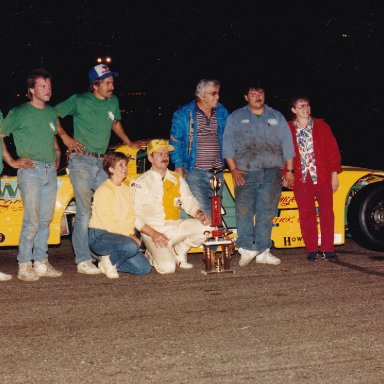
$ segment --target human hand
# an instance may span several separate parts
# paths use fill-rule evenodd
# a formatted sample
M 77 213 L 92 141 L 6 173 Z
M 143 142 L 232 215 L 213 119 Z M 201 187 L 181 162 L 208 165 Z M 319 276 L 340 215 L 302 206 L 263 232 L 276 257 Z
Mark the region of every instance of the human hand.
M 139 148 L 147 146 L 150 140 L 148 139 L 142 139 L 135 141 L 131 141 L 130 146 L 131 147 L 135 149 L 139 149 Z
M 293 173 L 289 172 L 288 171 L 282 179 L 282 185 L 287 188 L 292 189 L 294 184 L 294 177 Z
M 198 216 L 197 214 L 197 219 L 199 220 L 201 224 L 206 225 L 210 225 L 211 223 L 211 218 L 206 214 L 202 212 Z
M 245 183 L 244 176 L 245 174 L 246 176 L 247 172 L 239 169 L 238 168 L 234 168 L 231 172 L 233 180 L 235 186 L 240 186 L 244 184 Z
M 175 168 L 175 172 L 179 174 L 180 176 L 184 177 L 184 168 Z
M 151 237 L 156 247 L 165 248 L 169 245 L 168 244 L 169 238 L 162 233 L 159 232 L 155 230 Z
M 85 146 L 83 144 L 69 136 L 70 135 L 62 135 L 61 137 L 65 146 L 72 152 L 80 153 L 81 152 L 85 150 Z
M 18 158 L 17 160 L 13 160 L 9 165 L 14 168 L 17 169 L 23 168 L 24 169 L 33 168 L 35 167 L 33 161 L 29 158 Z

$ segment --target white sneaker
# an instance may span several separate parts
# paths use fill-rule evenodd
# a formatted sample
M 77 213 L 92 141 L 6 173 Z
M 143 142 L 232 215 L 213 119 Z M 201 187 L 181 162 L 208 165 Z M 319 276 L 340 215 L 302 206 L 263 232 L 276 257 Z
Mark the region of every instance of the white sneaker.
M 185 260 L 184 260 L 177 258 L 176 260 L 176 264 L 179 268 L 184 269 L 191 269 L 195 266 L 192 264 L 187 262 L 186 258 L 185 256 Z
M 93 275 L 101 274 L 101 272 L 92 262 L 92 260 L 88 260 L 81 262 L 77 265 L 77 269 L 78 273 Z
M 182 269 L 190 269 L 194 267 L 194 265 L 190 263 L 187 262 L 187 254 L 185 250 L 188 249 L 186 250 L 190 249 L 187 247 L 182 242 L 173 247 L 173 252 L 175 256 L 176 266 L 177 266 Z
M 12 276 L 9 274 L 5 274 L 7 273 L 0 272 L 0 281 L 7 281 L 12 279 Z
M 270 253 L 270 249 L 268 247 L 264 252 L 259 255 L 256 256 L 256 263 L 268 264 L 275 265 L 279 265 L 281 262 L 282 261 Z
M 238 251 L 241 256 L 240 260 L 239 261 L 239 266 L 242 267 L 246 266 L 257 256 L 258 252 L 256 251 L 247 250 L 242 248 L 239 248 Z
M 101 260 L 99 263 L 99 270 L 109 278 L 113 279 L 118 278 L 119 278 L 119 275 L 115 266 L 111 263 L 109 255 L 105 255 L 107 256 L 101 256 Z
M 34 271 L 37 276 L 42 277 L 60 277 L 62 276 L 62 272 L 55 269 L 48 261 L 48 259 L 44 259 L 46 260 L 38 261 L 34 261 L 33 268 Z
M 38 281 L 39 279 L 39 275 L 38 277 L 33 269 L 32 264 L 31 262 L 25 262 L 23 263 L 19 263 L 18 276 L 19 279 L 25 281 Z

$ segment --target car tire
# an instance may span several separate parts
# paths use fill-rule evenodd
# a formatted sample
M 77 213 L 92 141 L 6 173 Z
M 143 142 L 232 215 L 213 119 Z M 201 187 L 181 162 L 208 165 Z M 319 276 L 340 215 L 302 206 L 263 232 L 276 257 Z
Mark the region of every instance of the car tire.
M 349 230 L 353 238 L 359 245 L 371 250 L 380 251 L 384 251 L 384 182 L 377 182 L 368 185 L 357 192 L 357 193 L 352 199 L 348 208 L 348 212 L 347 217 Z

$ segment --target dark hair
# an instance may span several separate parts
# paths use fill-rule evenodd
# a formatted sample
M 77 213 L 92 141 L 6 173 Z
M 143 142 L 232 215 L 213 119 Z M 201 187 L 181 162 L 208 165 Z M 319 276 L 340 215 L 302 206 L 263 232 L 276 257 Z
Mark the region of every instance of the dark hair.
M 120 152 L 112 151 L 108 151 L 105 156 L 103 160 L 103 167 L 104 171 L 108 174 L 108 177 L 112 176 L 112 174 L 109 169 L 110 167 L 114 168 L 117 162 L 121 160 L 125 160 L 128 164 L 129 159 L 124 153 Z
M 243 86 L 243 93 L 245 96 L 248 95 L 249 91 L 254 90 L 263 90 L 265 93 L 265 86 L 263 82 L 259 81 L 257 82 L 251 83 L 247 83 L 249 84 Z
M 304 100 L 310 103 L 310 99 L 306 96 L 295 96 L 290 99 L 289 105 L 291 108 L 295 108 L 298 101 L 300 100 Z
M 36 81 L 39 78 L 47 79 L 51 79 L 52 78 L 50 74 L 43 68 L 32 69 L 28 74 L 26 83 L 27 91 L 27 95 L 29 99 L 32 99 L 32 96 L 29 90 L 35 87 Z
M 89 87 L 89 91 L 92 92 L 94 91 L 94 87 L 98 87 L 104 80 L 105 79 L 98 79 L 91 81 Z

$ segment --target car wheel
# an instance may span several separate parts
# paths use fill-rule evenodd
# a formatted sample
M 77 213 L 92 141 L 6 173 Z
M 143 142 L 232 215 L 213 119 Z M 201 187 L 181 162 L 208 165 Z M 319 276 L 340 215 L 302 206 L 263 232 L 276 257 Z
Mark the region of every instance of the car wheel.
M 379 251 L 384 250 L 384 182 L 377 182 L 368 185 L 360 190 L 353 198 L 348 208 L 348 213 L 347 217 L 349 230 L 354 240 L 360 245 L 368 249 Z

